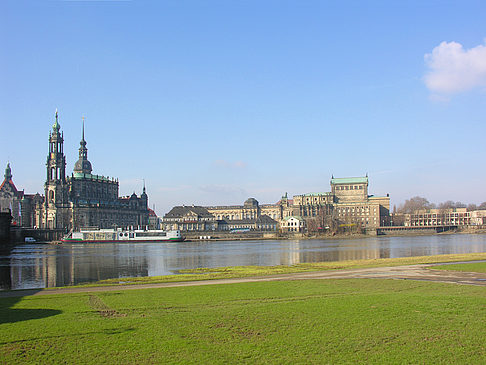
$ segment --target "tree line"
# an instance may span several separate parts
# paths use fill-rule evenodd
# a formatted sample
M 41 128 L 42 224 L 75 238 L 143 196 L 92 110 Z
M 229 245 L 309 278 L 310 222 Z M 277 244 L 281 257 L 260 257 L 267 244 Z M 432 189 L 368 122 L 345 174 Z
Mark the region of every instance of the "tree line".
M 410 214 L 418 210 L 425 210 L 437 208 L 438 209 L 463 208 L 467 208 L 468 211 L 479 210 L 486 210 L 486 202 L 481 203 L 480 205 L 472 204 L 466 204 L 462 202 L 455 202 L 451 200 L 436 204 L 429 202 L 425 197 L 416 196 L 407 200 L 398 207 L 394 206 L 393 213 L 406 214 L 406 213 Z

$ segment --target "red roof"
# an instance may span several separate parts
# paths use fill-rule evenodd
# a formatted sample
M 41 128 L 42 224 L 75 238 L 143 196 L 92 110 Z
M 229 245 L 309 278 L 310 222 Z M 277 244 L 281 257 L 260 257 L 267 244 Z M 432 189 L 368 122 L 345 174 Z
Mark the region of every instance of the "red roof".
M 18 197 L 19 193 L 14 184 L 12 180 L 10 178 L 9 180 L 5 179 L 4 180 L 0 186 L 0 190 L 2 190 L 6 184 L 8 184 L 13 188 L 14 192 Z M 22 192 L 20 195 L 21 195 L 24 193 Z

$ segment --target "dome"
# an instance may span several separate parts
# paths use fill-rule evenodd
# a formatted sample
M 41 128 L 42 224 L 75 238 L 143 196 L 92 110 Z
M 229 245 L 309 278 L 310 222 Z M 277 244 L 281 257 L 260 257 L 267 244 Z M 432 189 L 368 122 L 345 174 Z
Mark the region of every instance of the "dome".
M 80 159 L 75 163 L 74 168 L 74 172 L 84 173 L 86 174 L 90 174 L 92 170 L 92 166 L 90 162 L 87 160 Z
M 248 199 L 244 202 L 244 206 L 247 207 L 258 207 L 258 201 L 254 198 L 250 198 Z

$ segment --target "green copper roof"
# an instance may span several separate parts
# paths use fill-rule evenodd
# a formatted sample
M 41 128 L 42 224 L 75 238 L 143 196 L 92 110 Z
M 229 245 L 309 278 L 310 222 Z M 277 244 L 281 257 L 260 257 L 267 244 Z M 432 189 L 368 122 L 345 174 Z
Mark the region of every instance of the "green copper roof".
M 331 179 L 331 184 L 353 184 L 368 183 L 368 177 L 351 177 L 349 178 L 335 178 Z
M 311 193 L 307 193 L 302 195 L 306 197 L 309 196 L 321 196 L 330 195 L 330 193 L 328 192 L 313 192 Z
M 88 174 L 89 173 L 74 172 L 73 174 L 73 178 L 76 179 L 89 179 L 101 181 L 113 181 L 115 180 L 104 176 Z

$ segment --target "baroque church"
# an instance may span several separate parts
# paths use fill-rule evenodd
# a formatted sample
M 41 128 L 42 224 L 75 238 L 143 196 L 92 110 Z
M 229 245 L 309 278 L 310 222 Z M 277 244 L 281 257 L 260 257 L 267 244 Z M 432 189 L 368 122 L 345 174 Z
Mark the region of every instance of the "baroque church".
M 40 228 L 75 230 L 85 227 L 112 228 L 134 226 L 147 226 L 149 219 L 148 198 L 144 185 L 142 194 L 138 197 L 135 193 L 128 197 L 119 197 L 119 183 L 118 179 L 92 174 L 92 166 L 87 156 L 87 150 L 84 132 L 84 121 L 79 150 L 79 159 L 75 164 L 72 176 L 66 176 L 66 160 L 63 147 L 63 137 L 56 109 L 55 122 L 49 135 L 49 149 L 46 165 L 45 197 L 42 203 L 35 206 L 35 225 Z

